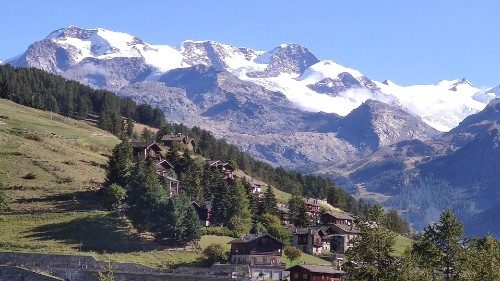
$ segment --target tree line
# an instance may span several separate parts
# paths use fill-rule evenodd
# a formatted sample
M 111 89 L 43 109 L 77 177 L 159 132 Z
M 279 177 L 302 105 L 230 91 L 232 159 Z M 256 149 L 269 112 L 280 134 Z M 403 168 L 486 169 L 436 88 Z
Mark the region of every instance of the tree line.
M 120 137 L 124 133 L 125 125 L 124 118 L 129 118 L 150 126 L 159 127 L 165 124 L 165 116 L 161 109 L 152 107 L 146 104 L 138 104 L 129 98 L 120 98 L 110 91 L 100 90 L 89 87 L 75 81 L 71 81 L 35 68 L 16 68 L 4 64 L 0 69 L 0 97 L 27 106 L 60 114 L 71 118 L 80 119 L 86 118 L 91 114 L 99 116 L 98 123 L 99 127 Z

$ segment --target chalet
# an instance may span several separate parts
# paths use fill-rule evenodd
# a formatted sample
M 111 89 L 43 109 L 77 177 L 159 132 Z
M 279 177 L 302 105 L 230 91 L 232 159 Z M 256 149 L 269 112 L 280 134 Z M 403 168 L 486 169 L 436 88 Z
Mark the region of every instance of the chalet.
M 321 215 L 321 222 L 326 225 L 337 224 L 339 224 L 350 225 L 355 223 L 355 219 L 351 216 L 347 214 L 338 212 L 325 212 L 325 213 Z
M 179 133 L 177 134 L 169 134 L 165 135 L 161 138 L 161 142 L 162 142 L 164 146 L 171 148 L 174 144 L 175 143 L 181 143 L 186 146 L 186 147 L 189 151 L 194 152 L 196 149 L 196 142 L 194 139 L 183 135 Z
M 230 261 L 234 264 L 248 264 L 250 267 L 250 273 L 252 280 L 270 279 L 273 280 L 282 280 L 283 277 L 284 263 L 282 263 L 283 247 L 283 243 L 275 238 L 267 234 L 251 234 L 231 241 Z
M 332 237 L 333 232 L 330 227 L 326 226 L 324 227 L 295 228 L 292 232 L 293 236 L 292 245 L 300 249 L 304 252 L 311 254 L 316 255 L 327 252 L 330 252 L 330 241 Z
M 155 142 L 149 142 L 137 141 L 133 141 L 132 144 L 133 155 L 135 159 L 140 159 L 138 158 L 146 159 L 151 158 L 158 161 L 162 160 L 164 158 L 162 154 L 161 155 L 162 150 L 160 146 Z
M 330 266 L 310 265 L 306 264 L 300 264 L 291 267 L 285 270 L 290 271 L 290 281 L 340 281 L 342 277 L 345 273 Z
M 212 201 L 206 201 L 199 203 L 195 202 L 191 203 L 197 212 L 201 222 L 202 222 L 203 226 L 207 227 L 210 226 L 212 213 Z
M 133 155 L 136 160 L 141 158 L 146 159 L 151 159 L 155 162 L 156 166 L 156 171 L 164 185 L 169 188 L 169 196 L 179 195 L 180 187 L 179 181 L 175 179 L 175 175 L 174 166 L 163 157 L 161 147 L 155 142 L 149 142 L 151 143 L 134 141 L 132 143 L 132 147 Z
M 321 210 L 317 199 L 311 198 L 307 198 L 306 200 L 306 204 L 308 209 L 308 213 L 309 215 L 313 220 L 316 224 L 319 221 L 321 213 Z
M 234 168 L 228 163 L 222 162 L 218 160 L 214 160 L 216 161 L 207 161 L 207 165 L 211 170 L 219 172 L 225 180 L 233 180 L 237 177 L 233 174 Z
M 355 239 L 360 238 L 361 234 L 360 230 L 353 224 L 349 225 L 345 224 L 332 224 L 328 226 L 332 229 L 331 250 L 332 252 L 341 254 L 345 253 L 348 249 L 352 247 Z
M 249 189 L 250 194 L 251 194 L 256 197 L 260 197 L 262 193 L 262 185 L 258 183 L 254 182 L 251 182 L 250 185 L 250 191 Z

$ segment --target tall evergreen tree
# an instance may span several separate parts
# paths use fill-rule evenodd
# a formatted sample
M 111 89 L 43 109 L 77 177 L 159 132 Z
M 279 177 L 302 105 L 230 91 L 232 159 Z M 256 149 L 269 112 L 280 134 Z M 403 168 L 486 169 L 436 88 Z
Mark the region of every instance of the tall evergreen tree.
M 474 281 L 489 280 L 500 280 L 500 241 L 497 240 L 490 236 L 482 238 L 475 238 L 468 242 L 466 246 L 466 262 L 463 266 L 460 278 L 462 280 L 470 280 Z
M 395 243 L 395 234 L 382 226 L 374 227 L 369 227 L 365 225 L 360 225 L 361 234 L 361 238 L 355 240 L 353 247 L 345 253 L 349 262 L 344 268 L 346 272 L 345 280 L 363 280 L 370 281 L 397 280 L 398 269 L 396 259 L 391 256 Z
M 413 245 L 412 251 L 416 256 L 420 258 L 420 262 L 433 270 L 438 275 L 447 281 L 458 280 L 460 269 L 464 259 L 464 251 L 461 243 L 463 231 L 463 227 L 451 210 L 446 210 L 441 215 L 439 222 L 427 227 L 422 235 Z
M 108 163 L 106 179 L 106 185 L 117 184 L 121 186 L 126 186 L 129 181 L 130 175 L 132 168 L 133 155 L 132 154 L 132 148 L 130 142 L 124 140 L 120 144 L 116 145 L 112 152 L 112 154 L 108 160 Z
M 143 230 L 152 229 L 154 223 L 158 218 L 159 207 L 166 201 L 166 192 L 159 180 L 154 163 L 150 162 L 146 163 L 143 159 L 139 159 L 135 166 L 134 171 L 132 175 L 132 179 L 129 183 L 126 202 L 127 202 L 129 206 L 127 213 L 136 227 Z
M 293 194 L 289 201 L 289 209 L 291 222 L 297 227 L 307 227 L 312 225 L 312 222 L 310 217 L 307 212 L 308 211 L 307 206 L 304 200 L 304 198 L 299 195 L 295 193 L 296 194 Z
M 232 199 L 230 195 L 230 187 L 222 178 L 218 177 L 218 185 L 212 187 L 213 189 L 212 217 L 212 221 L 214 225 L 219 225 L 228 226 L 231 218 L 233 208 L 233 204 Z
M 250 211 L 250 204 L 244 187 L 242 183 L 238 180 L 230 187 L 229 193 L 229 197 L 232 198 L 232 208 L 230 211 L 230 217 L 229 225 L 232 230 L 239 235 L 248 234 L 252 226 L 252 217 Z
M 278 203 L 273 190 L 270 186 L 268 186 L 264 194 L 264 196 L 261 202 L 260 211 L 260 213 L 265 214 L 271 214 L 276 216 L 279 214 Z
M 194 208 L 187 197 L 181 194 L 181 195 L 169 199 L 167 203 L 161 205 L 157 221 L 155 223 L 154 231 L 157 239 L 168 242 L 172 244 L 183 245 L 193 241 L 198 240 L 201 236 L 201 224 Z

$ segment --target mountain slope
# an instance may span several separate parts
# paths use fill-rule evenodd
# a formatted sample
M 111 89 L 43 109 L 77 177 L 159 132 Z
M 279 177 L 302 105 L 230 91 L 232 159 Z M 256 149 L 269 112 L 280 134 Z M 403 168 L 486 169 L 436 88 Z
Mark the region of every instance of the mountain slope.
M 379 101 L 368 100 L 343 118 L 339 125 L 338 136 L 347 141 L 361 150 L 369 150 L 374 151 L 380 147 L 392 144 L 403 140 L 420 139 L 428 139 L 438 134 L 438 132 L 424 123 L 422 121 L 400 109 L 392 107 Z
M 5 183 L 13 211 L 18 212 L 76 210 L 93 208 L 100 205 L 94 192 L 98 187 L 105 175 L 104 166 L 107 160 L 102 154 L 110 153 L 111 148 L 118 143 L 118 139 L 110 134 L 81 121 L 77 121 L 52 113 L 38 110 L 19 105 L 0 98 L 0 177 Z

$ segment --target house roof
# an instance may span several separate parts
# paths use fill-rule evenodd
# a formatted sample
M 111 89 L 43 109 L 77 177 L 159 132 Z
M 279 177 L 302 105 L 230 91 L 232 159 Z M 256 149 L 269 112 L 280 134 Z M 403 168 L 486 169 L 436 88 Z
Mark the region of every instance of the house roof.
M 312 205 L 319 206 L 318 203 L 317 199 L 311 198 L 307 198 L 305 201 L 307 205 Z
M 187 143 L 192 142 L 196 143 L 194 139 L 184 135 L 180 134 L 166 134 L 168 135 L 164 135 L 161 139 L 163 141 L 184 141 Z
M 338 219 L 345 220 L 356 220 L 353 217 L 347 214 L 338 212 L 327 212 L 323 215 L 329 215 Z
M 133 148 L 141 148 L 145 149 L 150 147 L 153 146 L 159 151 L 161 151 L 162 150 L 160 146 L 155 142 L 136 141 L 135 141 L 132 141 L 131 143 Z
M 344 272 L 336 269 L 334 267 L 330 266 L 315 265 L 305 264 L 300 264 L 291 267 L 285 270 L 289 271 L 295 268 L 303 268 L 311 272 L 317 273 L 334 274 L 344 274 Z
M 324 231 L 322 227 L 309 227 L 305 228 L 294 228 L 292 232 L 294 233 L 292 234 L 311 234 L 316 233 L 320 231 Z
M 329 226 L 335 231 L 335 230 L 346 233 L 359 234 L 361 233 L 359 229 L 353 224 L 349 225 L 343 224 L 333 224 Z
M 255 240 L 265 236 L 269 237 L 275 240 L 281 244 L 283 244 L 281 241 L 272 236 L 268 234 L 249 234 L 239 238 L 235 239 L 229 242 L 232 244 L 233 243 L 247 243 Z
M 156 163 L 156 165 L 161 165 L 159 164 L 166 165 L 164 164 L 168 165 L 171 169 L 174 169 L 174 166 L 169 162 L 165 159 L 162 160 Z
M 172 182 L 180 182 L 176 179 L 171 177 L 166 176 L 168 177 L 165 177 L 166 179 Z

